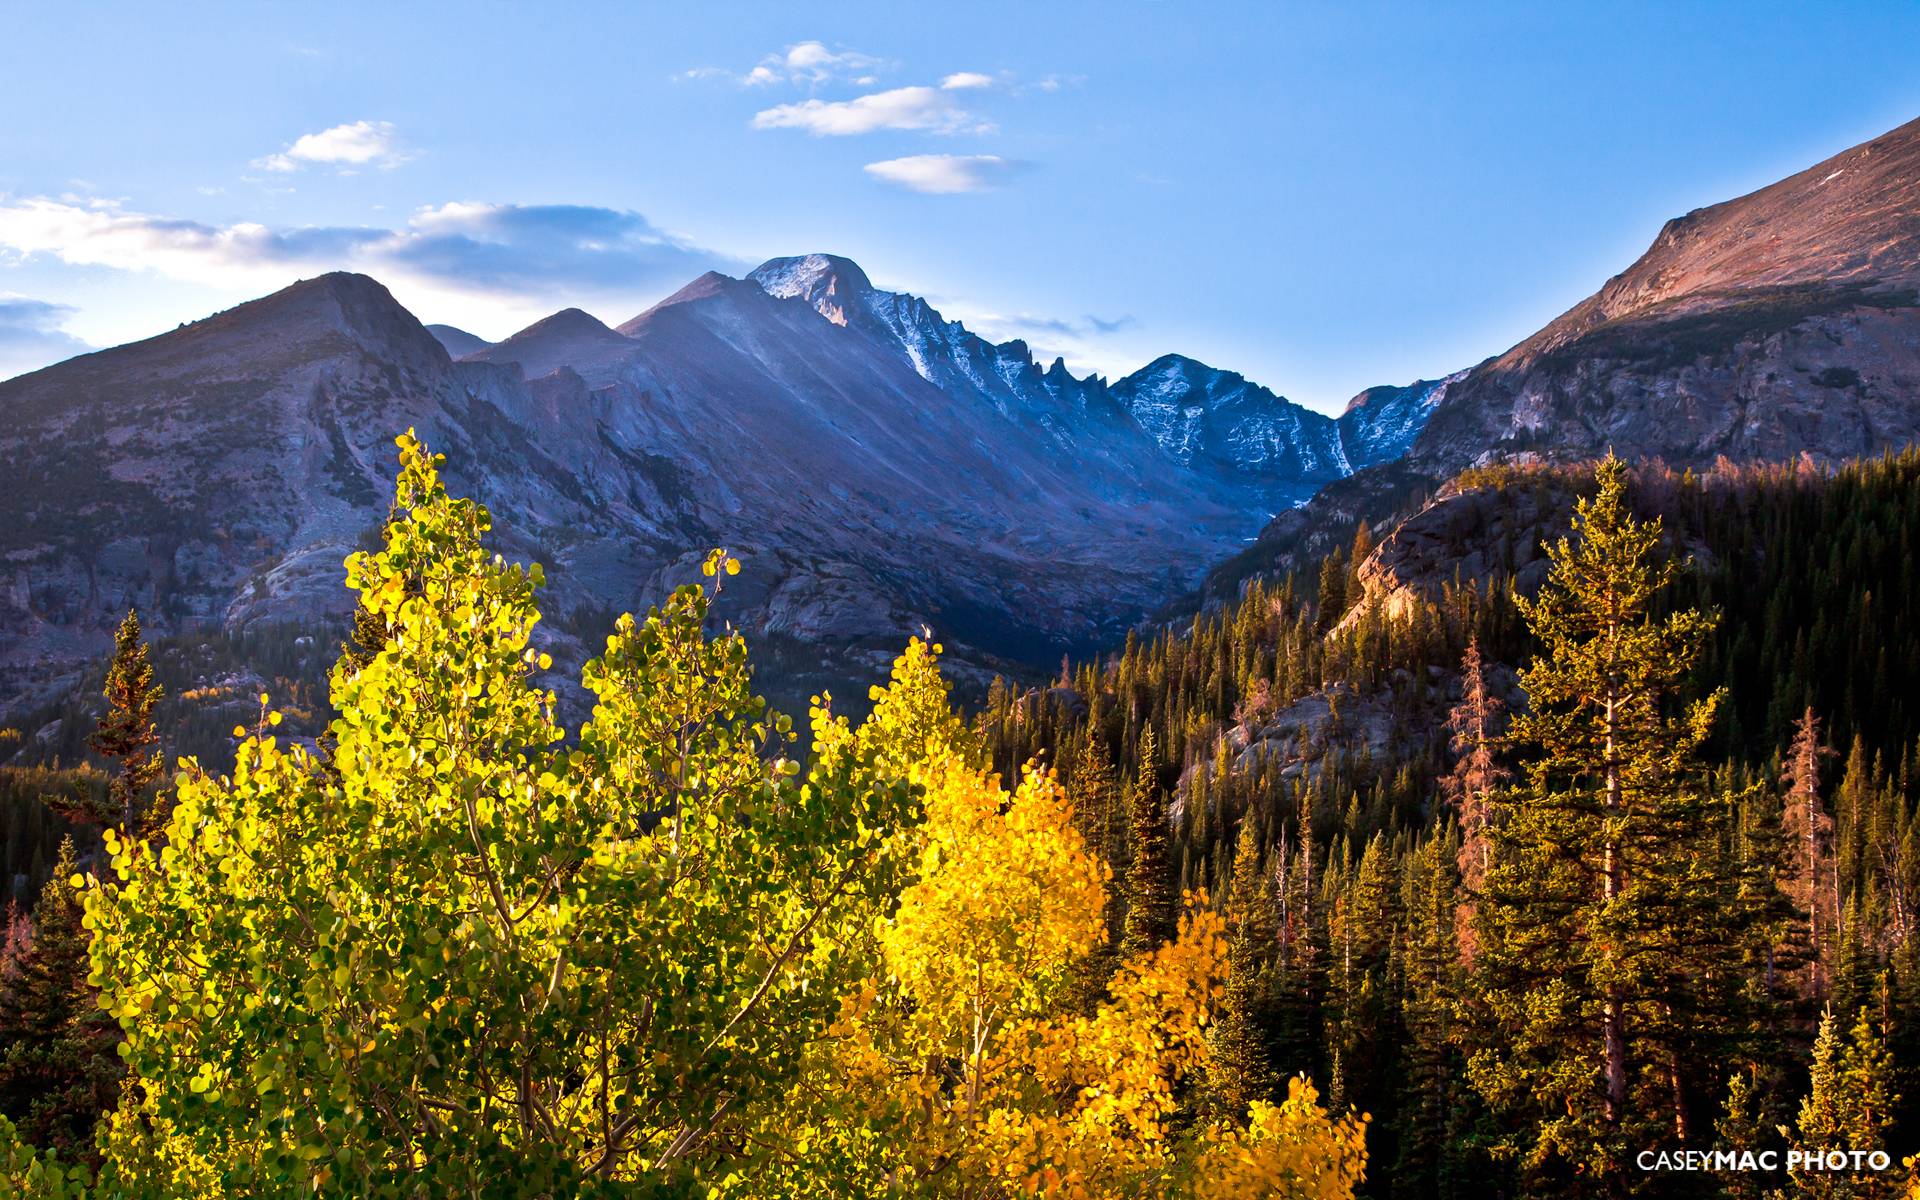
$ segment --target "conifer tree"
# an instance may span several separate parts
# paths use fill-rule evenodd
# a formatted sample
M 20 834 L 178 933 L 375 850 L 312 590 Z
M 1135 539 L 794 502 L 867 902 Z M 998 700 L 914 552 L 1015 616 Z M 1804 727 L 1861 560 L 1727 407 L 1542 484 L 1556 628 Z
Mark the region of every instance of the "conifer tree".
M 1330 921 L 1327 969 L 1328 1040 L 1344 1064 L 1380 1066 L 1395 1057 L 1398 1044 L 1393 998 L 1396 992 L 1394 934 L 1399 921 L 1400 886 L 1384 833 L 1368 840 L 1357 863 L 1346 877 Z M 1388 1096 L 1385 1086 L 1394 1072 L 1382 1069 L 1362 1075 L 1350 1067 L 1349 1077 L 1336 1099 L 1367 1111 L 1377 1110 Z
M 62 801 L 58 811 L 72 822 L 116 829 L 128 835 L 143 836 L 165 821 L 157 803 L 146 813 L 137 812 L 143 792 L 158 778 L 164 766 L 157 753 L 159 740 L 152 713 L 163 693 L 154 676 L 136 612 L 130 609 L 117 630 L 115 650 L 107 671 L 103 693 L 108 707 L 89 743 L 94 751 L 114 762 L 116 769 L 103 800 L 89 792 L 80 792 Z
M 1074 805 L 1076 825 L 1089 846 L 1102 855 L 1117 872 L 1123 862 L 1127 817 L 1122 808 L 1122 791 L 1103 738 L 1097 730 L 1090 730 L 1083 739 L 1074 760 L 1068 791 Z
M 1836 1012 L 1829 1006 L 1822 1015 L 1814 1050 L 1809 1091 L 1800 1108 L 1796 1125 L 1796 1147 L 1806 1151 L 1849 1150 L 1870 1151 L 1884 1149 L 1891 1111 L 1899 1099 L 1893 1092 L 1893 1063 L 1867 1008 L 1859 1008 L 1850 1038 L 1843 1036 Z M 1891 1196 L 1893 1187 L 1870 1172 L 1820 1172 L 1808 1172 L 1799 1177 L 1799 1194 L 1820 1199 Z
M 1820 761 L 1836 753 L 1822 742 L 1821 721 L 1810 705 L 1797 720 L 1781 780 L 1787 786 L 1782 825 L 1790 847 L 1791 865 L 1786 889 L 1805 921 L 1809 997 L 1817 1005 L 1825 999 L 1827 982 L 1823 964 L 1826 940 L 1832 933 L 1834 892 L 1827 884 L 1831 874 L 1831 817 L 1823 810 L 1820 795 Z
M 1737 1154 L 1758 1153 L 1765 1148 L 1768 1131 L 1759 1109 L 1761 1103 L 1752 1074 L 1747 1071 L 1738 1071 L 1729 1078 L 1722 1116 L 1716 1124 L 1716 1150 Z M 1761 1200 L 1764 1176 L 1755 1171 L 1742 1169 L 1737 1168 L 1719 1172 L 1722 1188 L 1729 1200 Z
M 1259 832 L 1250 819 L 1243 824 L 1236 841 L 1227 918 L 1229 972 L 1216 1021 L 1210 1035 L 1209 1100 L 1217 1115 L 1235 1120 L 1256 1101 L 1271 1101 L 1279 1090 L 1279 1077 L 1273 1068 L 1265 1040 L 1271 952 L 1276 934 L 1271 882 L 1260 866 Z
M 1708 734 L 1718 694 L 1669 714 L 1669 705 L 1701 653 L 1712 621 L 1694 609 L 1656 618 L 1653 598 L 1677 576 L 1675 562 L 1654 563 L 1662 522 L 1639 522 L 1626 509 L 1626 466 L 1610 455 L 1597 469 L 1598 493 L 1576 504 L 1576 540 L 1564 538 L 1549 548 L 1550 577 L 1536 600 L 1515 600 L 1546 652 L 1521 674 L 1531 705 L 1514 723 L 1515 741 L 1538 748 L 1520 795 L 1505 808 L 1482 904 L 1487 933 L 1477 1014 L 1487 1028 L 1471 1069 L 1478 1089 L 1508 1118 L 1512 1143 L 1526 1167 L 1571 1189 L 1599 1185 L 1618 1193 L 1628 1146 L 1667 1132 L 1689 1137 L 1687 1065 L 1730 1021 L 1699 988 L 1737 976 L 1732 939 L 1714 934 L 1729 894 L 1702 864 L 1717 863 L 1703 790 L 1693 778 L 1695 754 Z
M 1117 877 L 1124 869 L 1128 826 L 1122 791 L 1099 731 L 1089 729 L 1074 757 L 1067 792 L 1072 804 L 1076 830 L 1091 851 L 1107 863 Z M 1118 948 L 1126 912 L 1121 888 L 1109 888 L 1105 900 L 1106 939 L 1071 968 L 1071 992 L 1079 1009 L 1091 1014 L 1106 997 L 1107 986 L 1120 962 Z
M 1400 1138 L 1393 1178 L 1396 1194 L 1412 1196 L 1452 1195 L 1466 1182 L 1458 1178 L 1462 1097 L 1458 1095 L 1461 1071 L 1452 1018 L 1461 970 L 1456 933 L 1457 886 L 1455 838 L 1436 828 L 1413 856 L 1407 883 L 1403 1018 L 1405 1033 L 1405 1066 L 1398 1095 Z
M 1473 895 L 1481 889 L 1492 852 L 1488 829 L 1494 792 L 1507 783 L 1511 775 L 1494 753 L 1505 706 L 1489 687 L 1477 636 L 1470 638 L 1461 662 L 1461 700 L 1450 710 L 1447 721 L 1451 750 L 1456 756 L 1454 770 L 1442 780 L 1442 789 L 1456 810 L 1462 835 L 1459 853 L 1460 880 L 1469 897 L 1461 906 L 1461 949 L 1470 964 L 1473 951 L 1472 931 Z
M 80 871 L 71 839 L 63 840 L 53 876 L 45 885 L 33 912 L 33 934 L 29 946 L 15 958 L 11 974 L 0 987 L 0 1114 L 12 1121 L 28 1141 L 43 1148 L 58 1148 L 66 1158 L 91 1156 L 93 1124 L 116 1100 L 122 1069 L 114 1050 L 119 1032 L 115 1023 L 96 1005 L 94 989 L 88 985 L 90 935 L 83 925 L 83 900 L 71 880 Z
M 1158 755 L 1154 732 L 1149 724 L 1139 747 L 1139 768 L 1129 793 L 1131 858 L 1127 878 L 1128 911 L 1125 920 L 1121 951 L 1128 957 L 1147 952 L 1171 939 L 1177 931 L 1179 905 L 1168 823 L 1158 780 Z
M 1841 1074 L 1845 1103 L 1844 1143 L 1848 1149 L 1872 1151 L 1885 1148 L 1892 1113 L 1900 1098 L 1894 1091 L 1894 1064 L 1881 1031 L 1873 1020 L 1870 1008 L 1862 1007 L 1857 1014 L 1850 1043 L 1842 1060 Z

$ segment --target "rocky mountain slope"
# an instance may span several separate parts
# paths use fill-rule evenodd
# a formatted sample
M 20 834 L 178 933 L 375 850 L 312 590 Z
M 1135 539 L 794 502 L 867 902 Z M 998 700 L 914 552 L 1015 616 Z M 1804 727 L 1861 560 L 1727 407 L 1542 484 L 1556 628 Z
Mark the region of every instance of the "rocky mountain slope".
M 1784 458 L 1805 451 L 1825 460 L 1870 453 L 1920 437 L 1920 121 L 1915 121 L 1751 194 L 1669 220 L 1645 255 L 1590 298 L 1452 387 L 1411 449 L 1415 465 L 1436 474 L 1494 457 L 1587 458 L 1610 445 L 1675 463 Z
M 1329 484 L 1308 505 L 1279 514 L 1255 543 L 1216 568 L 1189 605 L 1229 595 L 1249 576 L 1301 569 L 1364 520 L 1386 529 L 1462 468 L 1489 462 L 1577 462 L 1614 450 L 1631 459 L 1660 459 L 1675 467 L 1810 457 L 1827 463 L 1901 447 L 1920 441 L 1920 121 L 1915 121 L 1756 192 L 1670 220 L 1643 256 L 1588 299 L 1505 353 L 1444 382 L 1404 456 Z
M 570 308 L 493 345 L 449 327 L 425 328 L 371 278 L 328 274 L 161 336 L 0 383 L 0 451 L 17 484 L 0 496 L 0 711 L 57 694 L 108 647 L 112 624 L 133 605 L 159 637 L 287 622 L 336 630 L 347 608 L 340 560 L 368 539 L 387 508 L 394 433 L 412 426 L 447 457 L 451 486 L 491 506 L 502 550 L 547 565 L 547 633 L 563 665 L 578 662 L 614 612 L 643 607 L 691 576 L 705 547 L 729 545 L 747 564 L 724 598 L 723 614 L 759 639 L 791 695 L 873 677 L 908 633 L 928 626 L 954 646 L 961 673 L 1105 645 L 1254 533 L 1269 515 L 1352 468 L 1347 426 L 1187 359 L 1178 395 L 1143 372 L 1113 385 L 1037 363 L 1024 343 L 989 344 L 913 296 L 877 290 L 851 261 L 814 255 L 770 262 L 744 280 L 709 273 L 617 329 Z M 1200 430 L 1186 455 L 1135 413 L 1151 392 Z

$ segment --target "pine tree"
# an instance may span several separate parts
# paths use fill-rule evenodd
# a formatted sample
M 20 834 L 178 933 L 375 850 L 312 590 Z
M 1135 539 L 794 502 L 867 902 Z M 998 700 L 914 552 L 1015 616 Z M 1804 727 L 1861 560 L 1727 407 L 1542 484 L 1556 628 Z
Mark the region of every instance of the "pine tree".
M 1508 782 L 1511 774 L 1500 762 L 1494 750 L 1505 706 L 1489 688 L 1477 636 L 1470 638 L 1461 665 L 1462 698 L 1449 712 L 1450 749 L 1456 756 L 1454 770 L 1442 780 L 1442 789 L 1456 810 L 1462 834 L 1458 864 L 1469 899 L 1461 905 L 1459 928 L 1463 954 L 1470 965 L 1473 954 L 1472 925 L 1474 906 L 1471 896 L 1480 891 L 1492 856 L 1488 829 L 1494 792 Z
M 1840 1022 L 1831 1006 L 1822 1015 L 1814 1049 L 1809 1093 L 1801 1105 L 1796 1126 L 1795 1147 L 1807 1151 L 1846 1150 L 1870 1151 L 1884 1148 L 1891 1112 L 1899 1099 L 1893 1092 L 1893 1063 L 1866 1007 L 1859 1010 L 1849 1039 L 1842 1036 Z M 1894 1187 L 1874 1172 L 1809 1172 L 1799 1177 L 1800 1195 L 1821 1199 L 1890 1196 Z
M 1237 834 L 1228 910 L 1229 972 L 1216 1021 L 1210 1035 L 1209 1104 L 1221 1118 L 1239 1119 L 1254 1101 L 1272 1101 L 1280 1089 L 1265 1041 L 1272 950 L 1276 932 L 1271 882 L 1260 866 L 1259 832 L 1250 818 Z
M 1328 1040 L 1343 1062 L 1381 1068 L 1364 1076 L 1352 1070 L 1339 1099 L 1364 1111 L 1377 1111 L 1389 1097 L 1384 1085 L 1396 1074 L 1387 1066 L 1396 1059 L 1399 1042 L 1393 998 L 1396 993 L 1394 934 L 1399 921 L 1400 886 L 1384 833 L 1369 839 L 1346 879 L 1330 921 L 1327 973 Z
M 1404 984 L 1405 1069 L 1400 1080 L 1398 1157 L 1391 1175 L 1396 1195 L 1417 1196 L 1453 1195 L 1465 1181 L 1455 1177 L 1458 1171 L 1461 1099 L 1458 1093 L 1461 1072 L 1452 1019 L 1460 973 L 1460 953 L 1456 935 L 1458 907 L 1455 840 L 1445 829 L 1435 828 L 1413 856 L 1407 883 Z
M 1795 731 L 1781 779 L 1787 786 L 1782 825 L 1791 848 L 1791 866 L 1786 890 L 1805 919 L 1808 974 L 1807 996 L 1817 1005 L 1825 999 L 1827 983 L 1823 962 L 1827 937 L 1832 934 L 1834 891 L 1825 885 L 1831 874 L 1831 849 L 1832 819 L 1822 808 L 1820 793 L 1820 760 L 1836 753 L 1822 742 L 1820 720 L 1810 705 L 1795 722 Z
M 1785 1129 L 1769 1120 L 1768 1088 L 1762 1081 L 1757 1067 L 1736 1071 L 1728 1080 L 1721 1116 L 1716 1124 L 1715 1150 L 1737 1155 L 1754 1154 L 1753 1168 L 1762 1162 L 1758 1155 L 1769 1150 L 1779 1153 L 1779 1137 Z M 1724 1195 L 1730 1200 L 1760 1200 L 1771 1193 L 1766 1187 L 1768 1175 L 1761 1170 L 1747 1169 L 1737 1159 L 1735 1169 L 1718 1172 Z
M 1097 730 L 1090 730 L 1082 740 L 1079 752 L 1074 759 L 1068 790 L 1074 804 L 1076 825 L 1089 846 L 1102 855 L 1116 872 L 1123 867 L 1127 818 L 1123 812 L 1121 788 L 1103 738 Z
M 91 1154 L 93 1127 L 100 1114 L 115 1104 L 122 1068 L 116 1053 L 119 1028 L 95 1003 L 95 990 L 88 985 L 90 933 L 82 925 L 83 905 L 71 881 L 79 869 L 71 838 L 63 841 L 56 866 L 34 909 L 32 944 L 16 958 L 13 971 L 0 991 L 0 1110 L 29 1141 L 43 1148 L 59 1148 L 66 1158 Z
M 1169 828 L 1158 779 L 1157 748 L 1153 731 L 1148 725 L 1139 748 L 1139 768 L 1129 793 L 1131 858 L 1127 878 L 1128 906 L 1121 949 L 1127 957 L 1147 952 L 1170 940 L 1177 932 L 1179 904 Z
M 1850 1043 L 1842 1060 L 1840 1071 L 1845 1101 L 1842 1133 L 1847 1149 L 1871 1151 L 1885 1148 L 1892 1113 L 1900 1098 L 1894 1091 L 1894 1064 L 1881 1031 L 1876 1025 L 1868 1008 L 1862 1007 L 1857 1014 Z
M 1737 945 L 1716 928 L 1729 894 L 1707 866 L 1718 862 L 1703 789 L 1693 780 L 1695 755 L 1708 734 L 1718 694 L 1669 715 L 1668 705 L 1699 658 L 1713 623 L 1695 609 L 1654 617 L 1653 600 L 1678 574 L 1675 562 L 1654 563 L 1662 523 L 1637 521 L 1626 509 L 1626 466 L 1610 455 L 1597 469 L 1598 493 L 1576 504 L 1577 542 L 1565 537 L 1549 548 L 1550 575 L 1537 599 L 1515 601 L 1546 652 L 1521 674 L 1531 705 L 1514 723 L 1514 739 L 1538 750 L 1516 803 L 1506 804 L 1482 901 L 1486 932 L 1476 1013 L 1487 1028 L 1471 1071 L 1486 1100 L 1510 1120 L 1510 1135 L 1526 1166 L 1572 1191 L 1596 1183 L 1618 1193 L 1628 1146 L 1663 1135 L 1691 1136 L 1687 1077 L 1692 1059 L 1707 1057 L 1732 1020 L 1702 988 L 1738 978 Z
M 89 744 L 96 752 L 118 764 L 109 785 L 104 809 L 96 801 L 62 813 L 76 822 L 114 827 L 127 836 L 144 837 L 163 822 L 165 814 L 157 801 L 144 813 L 137 811 L 144 791 L 159 777 L 163 765 L 157 753 L 159 741 L 152 714 L 163 692 L 155 680 L 136 612 L 130 609 L 116 632 L 116 648 L 108 669 L 103 693 L 109 706 Z

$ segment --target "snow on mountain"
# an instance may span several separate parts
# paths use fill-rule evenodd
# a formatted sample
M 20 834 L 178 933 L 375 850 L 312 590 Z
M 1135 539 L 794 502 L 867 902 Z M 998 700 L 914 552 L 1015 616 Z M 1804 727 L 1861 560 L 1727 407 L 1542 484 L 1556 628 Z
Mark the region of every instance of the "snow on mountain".
M 1173 460 L 1248 511 L 1269 512 L 1301 502 L 1322 484 L 1398 452 L 1416 432 L 1430 407 L 1417 398 L 1377 403 L 1339 421 L 1300 406 L 1241 376 L 1180 355 L 1168 355 L 1111 384 L 1095 376 L 1077 379 L 1058 361 L 1042 370 L 1024 341 L 989 342 L 942 315 L 919 296 L 877 289 L 853 261 L 826 253 L 772 259 L 746 276 L 773 298 L 800 300 L 833 323 L 877 340 L 948 394 L 989 405 L 1004 417 L 1030 426 L 1055 443 L 1084 450 L 1104 444 L 1115 454 L 1134 454 L 1130 424 Z M 1376 390 L 1411 394 L 1424 385 Z
M 1229 480 L 1260 495 L 1270 511 L 1300 502 L 1320 485 L 1353 472 L 1338 421 L 1300 406 L 1239 375 L 1170 353 L 1113 384 L 1113 395 L 1172 457 L 1188 468 Z
M 1367 389 L 1354 397 L 1338 421 L 1343 449 L 1353 471 L 1399 458 L 1406 453 L 1450 388 L 1471 373 L 1463 370 L 1441 379 L 1417 381 L 1404 387 L 1380 386 Z

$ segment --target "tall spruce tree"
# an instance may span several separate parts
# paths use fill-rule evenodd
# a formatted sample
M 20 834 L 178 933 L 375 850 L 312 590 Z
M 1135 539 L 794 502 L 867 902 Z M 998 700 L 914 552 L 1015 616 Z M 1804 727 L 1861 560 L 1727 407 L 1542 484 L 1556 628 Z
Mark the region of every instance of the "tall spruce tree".
M 1398 1097 L 1398 1145 L 1391 1177 L 1395 1196 L 1449 1196 L 1473 1194 L 1475 1181 L 1465 1177 L 1461 1150 L 1464 1098 L 1461 1094 L 1462 1068 L 1452 1017 L 1459 990 L 1461 959 L 1457 936 L 1459 840 L 1449 826 L 1436 826 L 1412 857 L 1405 886 L 1407 915 L 1404 948 L 1402 1019 L 1406 1034 Z
M 1680 570 L 1672 560 L 1655 562 L 1663 526 L 1634 519 L 1627 508 L 1625 465 L 1611 455 L 1597 468 L 1598 494 L 1576 504 L 1575 534 L 1549 546 L 1550 574 L 1537 599 L 1515 601 L 1545 650 L 1520 676 L 1530 705 L 1514 722 L 1514 741 L 1535 748 L 1523 788 L 1503 806 L 1482 901 L 1478 997 L 1471 1010 L 1485 1028 L 1470 1069 L 1476 1086 L 1507 1122 L 1508 1143 L 1539 1185 L 1571 1194 L 1595 1190 L 1624 1195 L 1629 1147 L 1694 1137 L 1688 1060 L 1703 1056 L 1736 1015 L 1713 1011 L 1738 975 L 1737 948 L 1716 926 L 1733 892 L 1712 874 L 1716 832 L 1694 762 L 1720 697 L 1679 704 L 1679 694 L 1713 627 L 1709 617 L 1691 608 L 1656 617 L 1655 598 Z
M 115 651 L 108 667 L 103 693 L 109 705 L 89 743 L 93 749 L 117 767 L 109 783 L 104 809 L 94 800 L 62 813 L 72 820 L 115 828 L 127 836 L 144 837 L 164 821 L 164 807 L 157 800 L 141 812 L 141 797 L 161 774 L 163 764 L 157 752 L 159 741 L 152 714 L 163 693 L 154 676 L 136 612 L 130 609 L 117 630 Z
M 1885 1148 L 1890 1112 L 1900 1099 L 1893 1093 L 1893 1064 L 1868 1008 L 1859 1008 L 1850 1037 L 1843 1035 L 1840 1020 L 1830 1006 L 1823 1012 L 1814 1049 L 1809 1092 L 1798 1111 L 1795 1146 L 1803 1151 L 1856 1150 L 1869 1152 Z M 1815 1171 L 1798 1176 L 1798 1195 L 1824 1200 L 1865 1200 L 1893 1195 L 1895 1189 L 1890 1179 L 1872 1171 L 1848 1172 Z
M 1789 841 L 1791 866 L 1786 883 L 1788 893 L 1801 914 L 1806 938 L 1807 996 L 1817 1006 L 1826 999 L 1827 981 L 1823 960 L 1835 921 L 1835 891 L 1830 887 L 1832 819 L 1821 806 L 1820 769 L 1822 760 L 1836 753 L 1822 742 L 1821 721 L 1810 705 L 1794 723 L 1794 734 L 1781 776 L 1786 788 L 1786 802 L 1782 818 L 1783 831 Z
M 1250 817 L 1237 834 L 1227 910 L 1229 972 L 1217 1017 L 1209 1038 L 1212 1053 L 1208 1071 L 1209 1106 L 1223 1118 L 1239 1119 L 1254 1101 L 1272 1100 L 1281 1089 L 1266 1042 L 1273 948 L 1277 934 L 1272 881 L 1261 869 L 1260 833 Z
M 1076 826 L 1089 846 L 1101 855 L 1116 872 L 1123 868 L 1128 814 L 1124 811 L 1122 790 L 1104 739 L 1097 730 L 1088 730 L 1073 761 L 1067 792 L 1073 800 Z
M 1127 877 L 1128 909 L 1124 924 L 1122 952 L 1129 956 L 1149 951 L 1170 940 L 1177 931 L 1179 902 L 1169 826 L 1158 778 L 1158 753 L 1153 730 L 1148 726 L 1139 745 L 1139 766 L 1128 795 L 1130 819 L 1130 861 Z
M 1508 783 L 1512 775 L 1496 754 L 1496 740 L 1503 731 L 1505 705 L 1490 687 L 1477 636 L 1470 638 L 1462 658 L 1460 674 L 1462 697 L 1448 713 L 1449 747 L 1456 757 L 1453 770 L 1441 780 L 1442 790 L 1455 809 L 1461 832 L 1458 862 L 1466 898 L 1460 906 L 1457 934 L 1463 957 L 1470 965 L 1475 948 L 1473 933 L 1474 897 L 1481 890 L 1492 855 L 1488 828 L 1496 791 Z
M 43 1148 L 59 1148 L 64 1158 L 91 1157 L 94 1122 L 115 1103 L 123 1070 L 115 1050 L 120 1028 L 95 1002 L 95 990 L 88 984 L 90 933 L 84 928 L 81 895 L 71 882 L 80 869 L 71 838 L 64 839 L 52 878 L 45 884 L 34 910 L 31 944 L 13 960 L 13 969 L 0 986 L 0 1109 L 28 1141 Z

